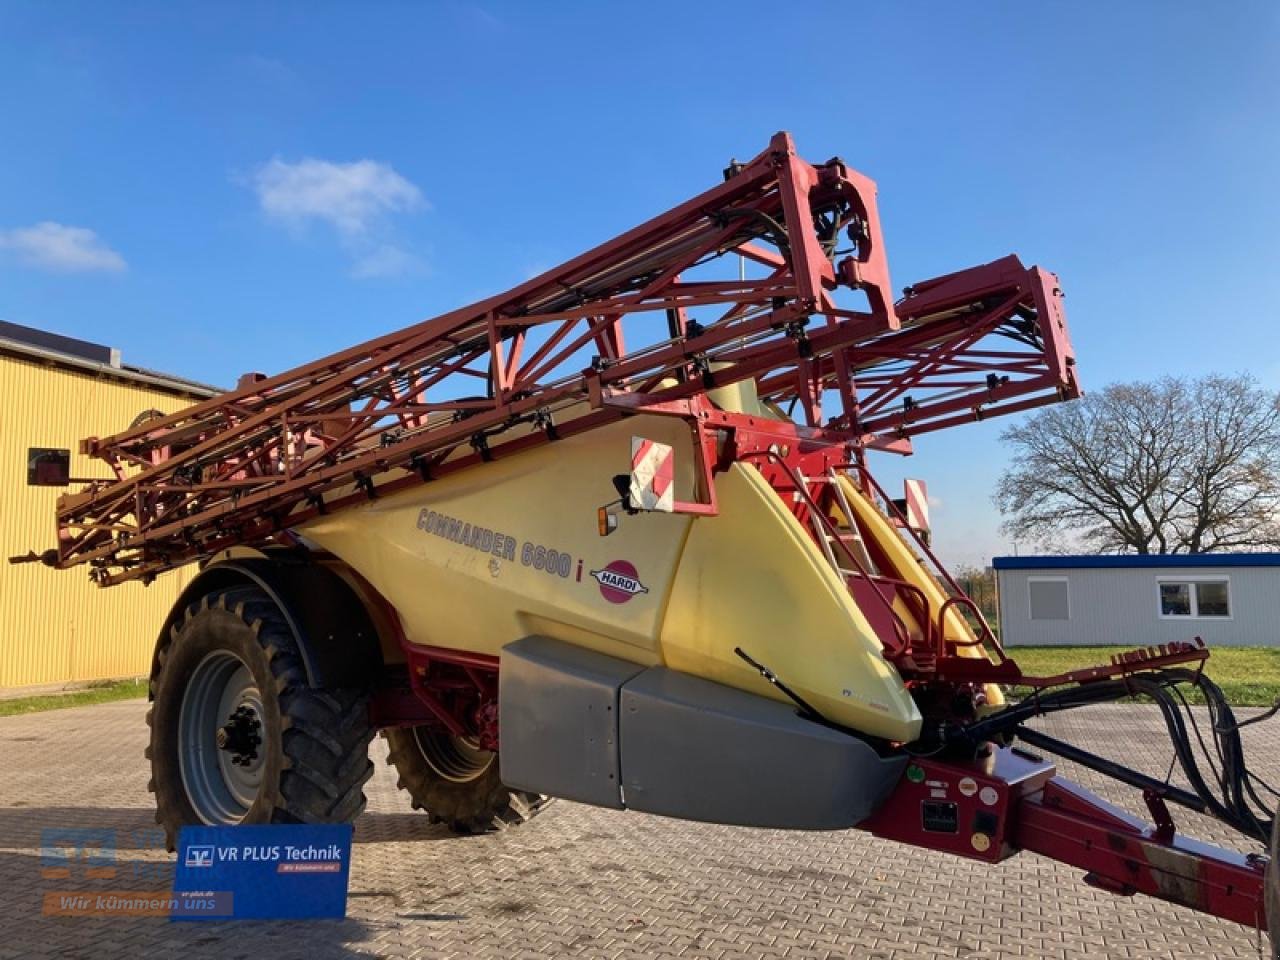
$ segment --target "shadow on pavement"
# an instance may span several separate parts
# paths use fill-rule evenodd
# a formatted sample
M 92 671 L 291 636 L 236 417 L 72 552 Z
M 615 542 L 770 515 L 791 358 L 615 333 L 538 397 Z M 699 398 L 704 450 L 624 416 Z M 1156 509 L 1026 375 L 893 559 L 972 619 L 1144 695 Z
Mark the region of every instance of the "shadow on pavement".
M 38 856 L 42 830 L 67 828 L 82 829 L 110 829 L 129 836 L 142 836 L 158 829 L 152 808 L 139 807 L 40 806 L 0 806 L 0 847 L 31 847 Z M 467 839 L 452 833 L 445 825 L 431 823 L 427 815 L 419 812 L 365 812 L 356 821 L 355 842 L 359 844 Z
M 127 944 L 127 957 L 238 957 L 277 960 L 345 960 L 378 952 L 377 938 L 399 938 L 399 928 L 408 921 L 462 921 L 461 913 L 392 913 L 383 921 L 348 918 L 340 921 L 225 921 L 173 922 L 164 917 L 102 916 L 51 916 L 43 914 L 46 894 L 124 895 L 136 892 L 166 894 L 172 884 L 174 856 L 164 853 L 151 809 L 134 807 L 0 806 L 0 916 L 0 959 L 50 955 L 101 960 L 106 944 L 118 951 Z M 84 862 L 50 872 L 49 862 L 42 856 L 42 830 L 102 830 L 116 837 L 116 850 L 110 862 L 113 875 L 89 874 Z M 454 836 L 443 826 L 431 824 L 425 814 L 369 813 L 357 821 L 357 843 L 384 843 L 450 839 Z M 351 908 L 366 912 L 357 905 L 383 893 L 352 890 Z
M 85 877 L 83 870 L 73 870 L 68 877 L 48 877 L 38 847 L 24 852 L 0 851 L 0 888 L 6 892 L 0 903 L 0 957 L 52 956 L 101 960 L 105 954 L 141 957 L 238 957 L 277 960 L 347 960 L 376 952 L 375 938 L 379 927 L 359 919 L 307 921 L 226 921 L 171 922 L 167 917 L 115 915 L 91 916 L 45 915 L 46 895 L 78 894 L 92 897 L 133 896 L 142 893 L 166 896 L 173 870 L 154 871 L 169 864 L 149 863 L 141 878 L 133 874 L 134 862 L 124 858 L 130 851 L 124 851 L 115 877 Z M 366 950 L 351 949 L 367 942 Z

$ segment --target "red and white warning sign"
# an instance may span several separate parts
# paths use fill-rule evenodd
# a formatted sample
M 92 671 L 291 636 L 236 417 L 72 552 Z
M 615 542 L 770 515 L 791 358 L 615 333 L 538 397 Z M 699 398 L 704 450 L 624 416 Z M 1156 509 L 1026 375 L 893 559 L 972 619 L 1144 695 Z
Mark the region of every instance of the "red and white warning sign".
M 929 511 L 926 485 L 924 480 L 904 479 L 906 508 L 905 515 L 908 528 L 924 533 L 929 532 Z
M 638 437 L 632 437 L 632 466 L 629 496 L 632 507 L 636 509 L 666 512 L 674 512 L 674 452 L 671 446 Z

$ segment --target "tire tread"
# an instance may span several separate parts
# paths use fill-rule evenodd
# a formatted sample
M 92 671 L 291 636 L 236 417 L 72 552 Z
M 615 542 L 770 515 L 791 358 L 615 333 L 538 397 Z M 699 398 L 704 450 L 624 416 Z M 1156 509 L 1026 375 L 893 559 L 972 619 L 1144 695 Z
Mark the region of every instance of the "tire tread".
M 179 642 L 186 627 L 197 617 L 216 611 L 238 618 L 264 652 L 280 707 L 282 767 L 270 819 L 272 823 L 317 823 L 350 822 L 366 807 L 363 789 L 374 771 L 368 754 L 374 731 L 368 719 L 368 692 L 361 689 L 320 689 L 309 686 L 299 649 L 286 620 L 272 600 L 257 587 L 239 586 L 213 591 L 187 607 L 181 623 L 169 632 L 166 643 L 157 651 L 158 672 L 150 685 L 152 700 L 166 680 L 166 665 L 172 645 Z M 165 829 L 169 849 L 175 849 L 178 830 L 183 825 L 181 811 L 169 810 L 159 803 L 156 818 Z M 160 798 L 154 784 L 159 776 L 179 776 L 177 769 L 165 773 L 154 769 L 149 788 Z M 152 725 L 154 707 L 148 711 L 147 722 Z M 154 751 L 149 743 L 147 753 L 150 758 Z
M 456 783 L 440 777 L 425 760 L 411 730 L 388 729 L 381 732 L 391 745 L 387 761 L 398 773 L 397 787 L 409 793 L 413 809 L 425 811 L 432 822 L 446 825 L 453 833 L 468 835 L 498 832 L 526 823 L 543 810 L 551 801 L 550 797 L 507 787 L 498 777 L 496 763 L 486 775 L 467 783 Z

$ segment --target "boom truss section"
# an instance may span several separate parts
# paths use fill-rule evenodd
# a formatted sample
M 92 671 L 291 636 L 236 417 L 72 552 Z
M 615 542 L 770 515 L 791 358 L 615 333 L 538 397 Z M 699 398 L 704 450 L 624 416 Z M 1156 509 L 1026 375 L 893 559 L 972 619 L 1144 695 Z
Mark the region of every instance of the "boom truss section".
M 1013 257 L 916 285 L 894 304 L 872 181 L 835 159 L 815 166 L 797 156 L 790 136 L 779 132 L 759 156 L 725 170 L 725 182 L 602 245 L 507 292 L 276 376 L 244 378 L 237 390 L 110 437 L 85 439 L 81 450 L 108 463 L 114 477 L 59 499 L 57 566 L 89 563 L 99 584 L 146 578 L 229 546 L 260 543 L 317 515 L 614 421 L 620 417 L 752 378 L 761 396 L 847 447 L 851 460 L 869 448 L 909 452 L 913 435 L 1077 395 L 1078 391 L 1056 278 Z

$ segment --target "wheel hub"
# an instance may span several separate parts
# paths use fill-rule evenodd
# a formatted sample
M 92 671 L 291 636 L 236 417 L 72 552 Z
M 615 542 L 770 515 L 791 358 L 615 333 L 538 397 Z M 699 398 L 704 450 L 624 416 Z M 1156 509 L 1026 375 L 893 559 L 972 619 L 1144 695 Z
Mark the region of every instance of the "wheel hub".
M 184 789 L 195 816 L 204 824 L 240 823 L 258 800 L 268 764 L 268 750 L 263 747 L 267 735 L 263 697 L 248 666 L 237 655 L 225 650 L 214 650 L 191 671 L 183 697 L 178 726 L 178 758 Z
M 483 748 L 475 737 L 464 737 L 454 736 L 445 731 L 419 727 L 412 731 L 425 761 L 432 770 L 443 779 L 456 783 L 467 783 L 482 777 L 493 764 L 497 754 Z
M 247 704 L 242 704 L 231 714 L 226 723 L 217 730 L 215 737 L 218 748 L 229 753 L 232 764 L 248 766 L 258 757 L 257 748 L 263 742 L 260 733 L 262 726 L 255 710 Z

